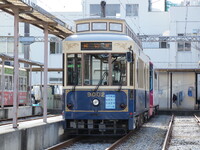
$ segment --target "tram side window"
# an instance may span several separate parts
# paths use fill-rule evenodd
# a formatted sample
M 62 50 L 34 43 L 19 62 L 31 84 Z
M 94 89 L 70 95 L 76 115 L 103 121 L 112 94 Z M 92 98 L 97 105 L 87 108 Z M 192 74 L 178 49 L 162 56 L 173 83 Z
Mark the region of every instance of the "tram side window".
M 138 83 L 138 87 L 140 88 L 144 88 L 144 62 L 140 59 L 138 59 L 138 66 L 137 71 L 138 77 L 137 75 Z
M 26 91 L 27 91 L 27 79 L 25 77 L 24 79 L 23 82 L 24 80 L 23 85 L 23 90 Z
M 112 54 L 112 85 L 127 85 L 127 73 L 126 69 L 127 71 L 126 55 L 127 54 Z
M 19 77 L 19 91 L 23 91 L 23 78 L 21 77 Z
M 9 90 L 13 90 L 12 85 L 13 85 L 12 82 L 13 84 L 12 78 L 13 80 L 12 76 L 9 76 L 8 85 Z
M 149 80 L 150 84 L 150 91 L 154 90 L 153 89 L 153 68 L 154 67 L 150 66 L 150 82 Z
M 134 65 L 132 61 L 130 64 L 130 85 L 133 86 L 134 78 Z
M 5 90 L 12 90 L 12 76 L 5 76 Z
M 85 54 L 84 57 L 85 64 L 84 65 L 84 85 L 108 85 L 108 79 L 109 65 L 108 60 L 109 54 Z
M 67 55 L 67 85 L 81 85 L 82 83 L 82 79 L 81 64 L 81 54 L 71 54 Z
M 5 76 L 5 90 L 9 90 L 9 85 L 8 80 L 9 80 L 8 76 Z

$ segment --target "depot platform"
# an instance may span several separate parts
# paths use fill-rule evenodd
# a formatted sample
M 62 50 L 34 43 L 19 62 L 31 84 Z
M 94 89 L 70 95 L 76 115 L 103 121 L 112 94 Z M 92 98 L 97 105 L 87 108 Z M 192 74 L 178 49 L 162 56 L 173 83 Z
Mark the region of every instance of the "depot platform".
M 42 115 L 43 111 L 42 107 L 40 106 L 19 106 L 18 109 L 18 117 L 23 117 L 35 115 Z M 0 111 L 0 119 L 8 119 L 12 118 L 13 114 L 13 107 L 3 107 L 5 108 L 1 108 Z
M 47 118 L 47 123 L 44 123 L 42 119 L 35 120 L 23 122 L 18 123 L 18 128 L 13 128 L 12 124 L 1 126 L 0 127 L 0 150 L 42 150 L 49 147 L 61 142 L 64 137 L 63 121 L 62 116 L 57 116 L 55 117 Z

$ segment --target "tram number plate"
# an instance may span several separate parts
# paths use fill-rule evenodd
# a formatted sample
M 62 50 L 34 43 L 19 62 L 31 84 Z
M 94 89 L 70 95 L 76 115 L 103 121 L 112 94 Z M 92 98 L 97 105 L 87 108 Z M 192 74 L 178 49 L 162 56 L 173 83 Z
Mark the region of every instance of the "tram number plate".
M 105 108 L 108 109 L 115 109 L 116 107 L 116 96 L 113 94 L 106 94 L 105 99 Z

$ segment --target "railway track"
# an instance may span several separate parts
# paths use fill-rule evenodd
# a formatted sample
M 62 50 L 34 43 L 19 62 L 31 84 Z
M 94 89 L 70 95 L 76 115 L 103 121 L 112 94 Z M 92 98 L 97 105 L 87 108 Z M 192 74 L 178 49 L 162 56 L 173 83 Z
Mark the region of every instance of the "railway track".
M 115 136 L 115 138 L 107 137 L 76 137 L 71 139 L 70 139 L 64 142 L 58 144 L 47 149 L 46 150 L 77 150 L 84 150 L 82 149 L 91 150 L 107 150 L 110 146 L 113 143 L 119 139 L 118 137 L 117 140 Z
M 121 138 L 109 140 L 108 136 L 103 138 L 104 139 L 99 139 L 102 137 L 92 137 L 93 141 L 84 137 L 84 139 L 77 140 L 74 142 L 69 144 L 63 145 L 63 143 L 57 145 L 51 148 L 47 149 L 48 150 L 56 150 L 60 149 L 65 150 L 84 150 L 82 149 L 93 150 L 122 150 L 122 149 L 131 150 L 135 149 L 142 150 L 147 150 L 151 149 L 156 150 L 160 150 L 162 149 L 162 145 L 168 128 L 168 125 L 170 121 L 170 116 L 166 116 L 165 115 L 161 116 L 156 116 L 153 118 L 147 123 L 143 124 L 143 125 L 140 129 L 136 130 L 133 131 Z M 59 147 L 58 149 L 56 148 Z
M 162 150 L 175 150 L 179 149 L 180 150 L 199 150 L 200 148 L 200 128 L 199 124 L 200 122 L 199 118 L 195 115 L 193 116 L 176 116 L 174 117 L 172 116 L 171 122 L 170 122 L 168 131 L 166 135 Z
M 119 147 L 115 148 L 117 150 L 123 150 L 121 149 L 132 150 L 134 149 L 139 150 L 160 150 L 162 149 L 162 145 L 167 131 L 168 129 L 168 125 L 170 121 L 170 116 L 163 115 L 159 115 L 154 117 L 148 122 L 144 124 L 143 125 L 140 129 L 131 136 L 129 137 L 127 141 L 122 143 Z
M 47 150 L 59 150 L 64 149 L 68 147 L 69 147 L 82 139 L 81 137 L 76 137 L 74 138 L 73 138 L 58 144 L 46 149 Z

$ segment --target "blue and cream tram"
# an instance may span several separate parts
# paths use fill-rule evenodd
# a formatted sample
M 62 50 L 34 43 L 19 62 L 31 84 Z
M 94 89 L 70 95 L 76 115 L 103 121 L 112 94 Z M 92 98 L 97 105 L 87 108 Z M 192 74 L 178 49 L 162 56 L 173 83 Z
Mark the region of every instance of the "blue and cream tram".
M 76 134 L 124 134 L 140 125 L 144 120 L 148 118 L 149 104 L 149 58 L 143 53 L 140 42 L 135 34 L 126 23 L 125 20 L 120 19 L 96 18 L 89 19 L 76 20 L 76 34 L 68 37 L 63 43 L 63 65 L 64 69 L 63 76 L 63 96 L 65 109 L 64 110 L 64 116 L 66 123 L 66 128 L 72 130 Z

